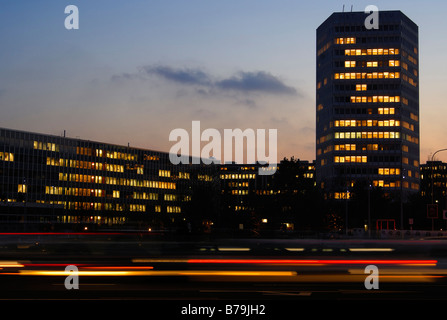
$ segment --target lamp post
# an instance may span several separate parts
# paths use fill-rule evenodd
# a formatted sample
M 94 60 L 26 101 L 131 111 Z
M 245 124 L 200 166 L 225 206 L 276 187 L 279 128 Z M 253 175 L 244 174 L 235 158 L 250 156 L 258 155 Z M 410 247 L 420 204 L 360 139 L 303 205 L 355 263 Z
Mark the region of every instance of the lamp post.
M 349 193 L 349 189 L 347 186 L 346 193 L 345 210 L 345 234 L 348 235 L 348 205 Z
M 371 238 L 371 199 L 370 201 L 371 194 L 370 196 L 372 186 L 371 183 L 368 183 L 368 237 Z

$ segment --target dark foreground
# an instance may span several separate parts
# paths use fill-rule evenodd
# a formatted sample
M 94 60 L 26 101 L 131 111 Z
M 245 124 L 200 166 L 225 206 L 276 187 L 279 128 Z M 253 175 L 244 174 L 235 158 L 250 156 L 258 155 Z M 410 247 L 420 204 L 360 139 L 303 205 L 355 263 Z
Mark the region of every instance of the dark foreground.
M 106 302 L 116 307 L 121 305 L 149 312 L 164 312 L 167 318 L 182 317 L 259 317 L 271 319 L 281 311 L 310 307 L 319 312 L 328 312 L 329 308 L 347 307 L 356 304 L 390 305 L 402 309 L 402 301 L 419 304 L 447 300 L 447 239 L 409 240 L 275 240 L 259 239 L 171 241 L 141 236 L 141 234 L 62 234 L 44 235 L 2 234 L 0 241 L 0 299 L 3 305 L 15 306 L 26 301 L 48 306 L 47 302 L 62 304 L 72 302 L 95 303 L 96 307 Z M 369 272 L 368 266 L 376 267 L 377 273 Z

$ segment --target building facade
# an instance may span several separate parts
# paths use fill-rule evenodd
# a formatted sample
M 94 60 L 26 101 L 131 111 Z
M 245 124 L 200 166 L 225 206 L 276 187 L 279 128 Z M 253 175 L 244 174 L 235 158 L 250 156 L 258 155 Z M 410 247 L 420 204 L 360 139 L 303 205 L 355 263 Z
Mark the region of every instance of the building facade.
M 172 165 L 167 153 L 70 138 L 5 129 L 0 129 L 0 205 L 2 226 L 13 226 L 19 224 L 31 229 L 36 225 L 71 229 L 75 226 L 84 229 L 106 227 L 162 228 L 166 226 L 182 223 L 196 186 L 206 184 L 209 189 L 215 179 L 213 166 L 191 165 Z
M 0 128 L 0 230 L 90 231 L 99 230 L 163 230 L 191 232 L 208 232 L 214 228 L 230 230 L 247 230 L 255 228 L 257 223 L 263 220 L 276 221 L 272 228 L 276 228 L 282 224 L 293 227 L 293 217 L 298 214 L 305 216 L 310 214 L 296 209 L 303 207 L 297 199 L 315 186 L 315 165 L 306 161 L 282 161 L 273 175 L 260 175 L 259 170 L 273 170 L 268 167 L 263 168 L 258 164 L 191 164 L 172 164 L 167 153 L 100 142 Z
M 440 161 L 427 161 L 426 163 L 421 165 L 421 196 L 427 199 L 427 203 L 439 204 L 443 208 L 447 208 L 447 163 Z
M 315 204 L 312 196 L 315 189 L 315 163 L 292 158 L 280 161 L 275 168 L 265 168 L 265 170 L 276 170 L 274 175 L 258 175 L 259 165 L 226 164 L 220 167 L 221 196 L 222 210 L 227 219 L 233 223 L 232 227 L 241 229 L 274 230 L 302 230 L 308 226 L 309 217 L 315 214 Z
M 419 168 L 419 79 L 418 26 L 400 11 L 380 11 L 379 16 L 379 29 L 368 29 L 364 26 L 367 15 L 363 12 L 352 12 L 334 13 L 316 29 L 316 164 L 317 184 L 323 191 L 326 198 L 337 199 L 347 199 L 354 184 L 361 182 L 367 186 L 381 188 L 386 192 L 404 195 L 419 190 L 420 173 Z

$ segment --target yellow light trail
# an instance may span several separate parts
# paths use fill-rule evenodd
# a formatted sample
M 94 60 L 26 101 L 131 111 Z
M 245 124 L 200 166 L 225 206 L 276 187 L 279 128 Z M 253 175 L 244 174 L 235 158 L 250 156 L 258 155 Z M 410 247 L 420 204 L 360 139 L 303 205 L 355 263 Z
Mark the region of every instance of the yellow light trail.
M 31 276 L 76 276 L 74 275 L 83 276 L 262 276 L 295 276 L 297 272 L 287 271 L 229 271 L 207 270 L 158 270 L 136 271 L 106 271 L 102 270 L 92 271 L 86 271 L 82 270 L 69 272 L 53 270 L 19 270 L 19 273 L 9 273 L 12 274 L 17 274 Z
M 24 267 L 24 265 L 19 263 L 20 262 L 12 261 L 0 261 L 0 266 L 1 268 L 16 267 Z

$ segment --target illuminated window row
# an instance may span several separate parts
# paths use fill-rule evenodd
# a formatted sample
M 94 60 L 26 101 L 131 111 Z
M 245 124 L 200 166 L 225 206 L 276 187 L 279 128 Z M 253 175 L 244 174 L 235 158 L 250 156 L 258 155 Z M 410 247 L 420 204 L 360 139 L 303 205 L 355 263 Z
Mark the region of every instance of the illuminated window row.
M 375 55 L 398 55 L 399 53 L 399 49 L 395 48 L 383 49 L 385 48 L 375 48 L 373 49 L 346 49 L 345 51 L 345 55 L 352 56 Z
M 146 205 L 138 204 L 130 204 L 129 207 L 129 211 L 134 212 L 145 212 L 146 210 Z
M 410 55 L 407 56 L 407 57 L 409 61 L 413 63 L 415 65 L 417 65 L 417 60 L 413 57 Z M 403 55 L 406 56 L 406 55 L 407 54 Z
M 232 190 L 231 193 L 233 195 L 247 195 L 249 194 L 249 190 Z
M 109 225 L 123 224 L 126 220 L 126 218 L 124 217 L 110 217 L 92 216 L 88 217 L 84 216 L 75 216 L 65 215 L 63 216 L 57 216 L 57 221 L 60 223 L 82 223 L 80 222 L 87 223 L 85 222 L 103 223 Z
M 222 179 L 254 179 L 256 178 L 256 174 L 221 174 L 220 177 Z
M 154 193 L 138 192 L 134 192 L 133 194 L 133 198 L 135 199 L 146 200 L 158 200 L 158 194 Z
M 367 156 L 335 156 L 334 158 L 334 162 L 337 163 L 366 163 L 367 161 Z
M 327 135 L 319 137 L 317 140 L 317 144 L 323 143 L 328 141 L 332 139 L 332 134 L 327 134 Z
M 101 189 L 78 188 L 66 188 L 54 186 L 46 186 L 46 190 L 45 192 L 46 194 L 55 195 L 62 195 L 64 194 L 70 196 L 78 196 L 99 197 L 105 197 L 106 195 L 106 191 Z M 119 198 L 119 194 L 120 194 L 118 190 L 113 190 L 112 194 L 113 198 Z
M 190 173 L 180 172 L 179 173 L 179 178 L 182 179 L 190 179 Z
M 212 176 L 202 174 L 198 174 L 197 177 L 198 180 L 201 181 L 213 181 L 213 180 Z
M 42 150 L 59 152 L 59 145 L 57 145 L 53 143 L 46 143 L 42 142 L 34 141 L 34 149 L 38 150 Z
M 85 210 L 104 211 L 124 211 L 124 205 L 120 204 L 105 203 L 91 202 L 79 202 L 75 201 L 77 202 L 68 202 L 67 206 L 69 211 L 70 210 Z
M 150 155 L 144 154 L 143 156 L 143 160 L 148 161 L 158 161 L 159 159 L 159 157 L 155 155 Z
M 66 208 L 67 202 L 61 201 L 50 201 L 46 200 L 48 201 L 42 200 L 36 200 L 36 203 L 49 204 L 59 205 L 63 205 L 64 207 L 65 210 Z
M 383 127 L 387 127 L 400 126 L 400 121 L 398 120 L 335 120 L 334 122 L 334 126 L 337 127 L 378 127 L 376 126 Z
M 334 198 L 337 199 L 350 199 L 351 195 L 350 192 L 335 192 L 334 194 Z
M 378 108 L 378 114 L 395 114 L 395 108 Z
M 355 144 L 342 144 L 338 145 L 334 145 L 334 150 L 337 151 L 355 151 L 357 150 L 357 145 Z M 369 151 L 377 151 L 378 149 L 378 144 L 368 144 L 366 145 L 361 145 L 358 149 L 364 151 L 368 150 Z
M 279 170 L 279 167 L 275 166 L 269 166 L 265 167 L 260 167 L 259 170 L 263 172 L 275 171 L 273 172 L 275 172 Z
M 228 186 L 232 188 L 243 187 L 249 187 L 249 182 L 231 182 L 227 184 L 229 185 Z
M 167 201 L 176 201 L 178 200 L 178 196 L 174 194 L 164 194 L 164 200 Z
M 63 158 L 58 159 L 47 157 L 46 165 L 56 166 L 60 166 L 67 167 L 84 169 L 103 170 L 113 172 L 124 172 L 124 166 L 122 165 L 111 164 L 105 163 L 106 164 L 95 162 L 77 160 L 61 159 Z
M 177 206 L 167 206 L 166 209 L 167 213 L 181 213 L 181 207 Z
M 397 181 L 390 181 L 378 180 L 374 180 L 373 182 L 373 186 L 376 187 L 393 188 L 400 188 L 400 184 L 401 184 L 399 180 Z
M 379 168 L 378 170 L 378 174 L 381 175 L 400 175 L 400 168 Z
M 14 160 L 14 155 L 13 153 L 5 152 L 0 152 L 0 161 L 6 161 L 13 162 Z
M 400 78 L 400 72 L 372 72 L 368 73 L 364 72 L 361 73 L 357 72 L 347 72 L 343 73 L 335 73 L 334 75 L 334 79 L 342 79 L 340 80 L 348 79 L 346 80 L 353 79 L 369 79 L 396 78 Z
M 113 185 L 131 186 L 138 187 L 154 188 L 165 189 L 176 189 L 176 184 L 172 182 L 153 181 L 145 180 L 127 179 L 123 178 L 109 177 L 97 176 L 89 175 L 75 174 L 59 173 L 59 180 L 62 181 L 83 182 L 86 183 L 103 183 Z
M 341 37 L 340 38 L 336 38 L 335 41 L 336 44 L 355 44 L 356 42 L 356 38 L 354 37 L 344 37 L 346 38 Z
M 404 139 L 410 142 L 417 144 L 419 144 L 419 139 L 416 137 L 414 137 L 410 135 L 404 133 L 403 136 Z
M 137 174 L 141 174 L 141 176 L 144 172 L 144 165 L 134 164 L 126 164 L 126 170 L 129 171 L 136 171 Z
M 407 76 L 408 75 L 403 74 L 402 77 L 403 80 L 409 83 L 415 87 L 417 86 L 417 82 L 412 78 Z
M 367 85 L 365 84 L 356 84 L 356 91 L 367 91 Z
M 396 67 L 400 65 L 400 61 L 398 60 L 389 60 L 388 63 L 384 63 L 387 61 L 358 61 L 358 63 L 354 60 L 347 60 L 349 61 L 345 61 L 344 65 L 346 68 L 363 67 L 381 67 L 383 66 Z
M 355 151 L 356 149 L 356 144 L 342 144 L 340 145 L 335 145 L 334 148 L 337 151 Z
M 389 103 L 400 102 L 400 96 L 351 96 L 350 99 L 351 103 Z
M 93 155 L 93 151 L 92 148 L 83 147 L 79 147 L 79 145 L 76 149 L 76 153 L 80 155 L 84 155 L 91 156 Z
M 171 172 L 168 170 L 161 170 L 160 168 L 159 172 L 159 176 L 162 177 L 169 177 L 171 176 Z
M 131 161 L 136 161 L 137 159 L 137 155 L 133 154 L 124 153 L 115 151 L 109 151 L 100 149 L 96 149 L 95 153 L 97 157 L 104 157 L 112 159 L 117 159 Z
M 106 193 L 106 191 L 105 190 L 97 189 L 77 188 L 66 188 L 65 191 L 65 195 L 76 196 L 88 196 L 101 197 L 105 197 Z M 61 187 L 49 187 L 50 194 L 53 194 L 51 189 L 58 188 L 59 188 L 59 192 Z M 61 194 L 62 193 L 57 193 L 57 194 Z
M 273 195 L 277 193 L 273 190 L 256 190 L 256 194 L 259 195 Z
M 334 134 L 334 138 L 337 139 L 396 139 L 400 138 L 400 132 L 335 132 Z
M 46 194 L 55 195 L 63 195 L 63 187 L 51 186 L 46 186 L 45 188 L 45 192 Z
M 411 124 L 405 121 L 402 122 L 402 127 L 403 127 L 409 130 L 414 131 L 414 124 Z
M 68 202 L 65 207 L 70 210 L 74 210 L 97 211 L 117 211 L 121 212 L 125 211 L 126 206 L 130 212 L 146 212 L 146 205 L 142 204 L 130 204 L 128 205 L 107 203 L 89 202 Z M 167 212 L 179 213 L 181 212 L 181 208 L 177 206 L 167 206 Z M 157 204 L 154 208 L 154 212 L 161 212 L 161 206 Z

